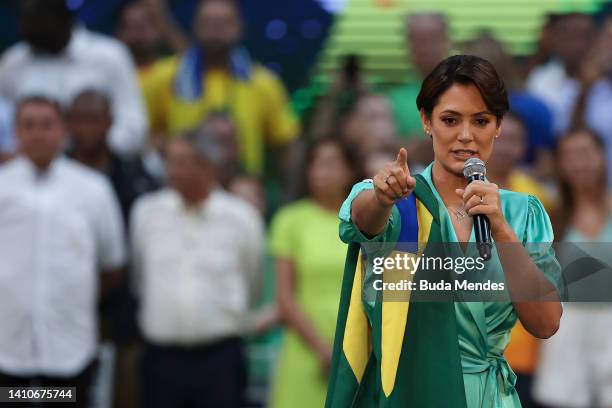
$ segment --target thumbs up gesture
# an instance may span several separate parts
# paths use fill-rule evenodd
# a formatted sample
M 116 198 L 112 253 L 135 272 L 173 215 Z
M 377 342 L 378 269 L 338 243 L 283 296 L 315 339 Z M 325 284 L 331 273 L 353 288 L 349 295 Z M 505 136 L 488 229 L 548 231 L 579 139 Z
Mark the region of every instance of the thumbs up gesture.
M 411 176 L 407 161 L 407 152 L 405 148 L 401 148 L 395 161 L 386 164 L 384 168 L 379 171 L 373 178 L 375 194 L 377 199 L 382 206 L 387 207 L 392 206 L 395 202 L 404 198 L 408 197 L 416 186 L 416 182 L 415 178 Z

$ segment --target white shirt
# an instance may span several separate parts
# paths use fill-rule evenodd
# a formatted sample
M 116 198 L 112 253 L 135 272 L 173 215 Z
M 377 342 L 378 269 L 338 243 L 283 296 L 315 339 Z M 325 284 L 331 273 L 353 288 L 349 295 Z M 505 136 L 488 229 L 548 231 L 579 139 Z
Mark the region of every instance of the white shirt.
M 134 208 L 131 227 L 134 263 L 137 269 L 136 286 L 140 296 L 139 323 L 146 338 L 153 343 L 187 345 L 202 344 L 242 333 L 249 306 L 249 290 L 260 277 L 264 237 L 263 224 L 260 216 L 250 204 L 222 190 L 216 190 L 196 209 L 187 209 L 178 193 L 168 188 L 141 198 Z
M 57 158 L 45 173 L 40 174 L 29 160 L 19 157 L 0 167 L 0 322 L 0 371 L 16 375 L 35 375 L 72 376 L 82 370 L 93 358 L 97 344 L 97 298 L 99 270 L 117 268 L 125 264 L 125 252 L 122 219 L 117 201 L 109 184 L 104 177 L 69 159 Z
M 553 114 L 553 129 L 557 136 L 561 136 L 569 130 L 576 103 L 581 90 L 581 85 L 576 79 L 568 77 L 563 66 L 555 60 L 535 69 L 530 75 L 527 82 L 527 87 L 530 92 L 544 101 Z M 606 143 L 606 153 L 608 162 L 612 163 L 612 82 L 608 79 L 601 79 L 594 84 L 589 93 L 584 114 L 584 119 L 587 125 L 600 135 Z M 608 166 L 609 180 L 612 186 L 612 166 Z
M 142 151 L 145 143 L 148 125 L 141 94 L 136 79 L 136 69 L 126 48 L 118 40 L 77 27 L 73 29 L 71 39 L 66 49 L 56 56 L 35 54 L 27 43 L 18 43 L 7 50 L 0 60 L 0 95 L 14 102 L 24 96 L 33 95 L 40 95 L 53 98 L 67 106 L 79 92 L 89 88 L 101 91 L 108 95 L 112 106 L 113 124 L 109 137 L 109 144 L 116 152 L 124 154 L 134 154 Z

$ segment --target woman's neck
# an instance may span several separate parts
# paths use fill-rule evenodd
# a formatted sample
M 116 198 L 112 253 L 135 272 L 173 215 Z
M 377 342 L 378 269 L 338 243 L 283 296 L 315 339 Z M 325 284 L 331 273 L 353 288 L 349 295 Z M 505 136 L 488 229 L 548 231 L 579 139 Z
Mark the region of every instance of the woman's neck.
M 463 176 L 452 173 L 447 170 L 437 161 L 435 161 L 432 170 L 432 176 L 433 184 L 444 202 L 445 206 L 454 205 L 461 205 L 462 201 L 455 191 L 457 189 L 463 189 L 466 187 L 467 183 Z
M 574 205 L 571 216 L 568 221 L 571 226 L 584 236 L 594 240 L 600 237 L 607 225 L 607 221 L 610 214 L 610 201 L 604 190 L 598 189 L 592 189 L 588 191 L 585 189 L 576 193 Z
M 592 209 L 596 208 L 603 212 L 607 212 L 608 208 L 608 201 L 605 192 L 598 188 L 585 188 L 581 189 L 574 194 L 575 200 L 575 208 L 576 210 L 588 208 Z
M 178 191 L 181 196 L 184 204 L 186 208 L 193 208 L 197 207 L 209 197 L 212 189 L 207 183 L 206 185 L 194 186 L 188 190 L 182 191 Z
M 345 198 L 345 196 L 342 192 L 338 193 L 329 193 L 313 193 L 311 196 L 313 200 L 321 207 L 333 212 L 337 212 L 340 208 Z

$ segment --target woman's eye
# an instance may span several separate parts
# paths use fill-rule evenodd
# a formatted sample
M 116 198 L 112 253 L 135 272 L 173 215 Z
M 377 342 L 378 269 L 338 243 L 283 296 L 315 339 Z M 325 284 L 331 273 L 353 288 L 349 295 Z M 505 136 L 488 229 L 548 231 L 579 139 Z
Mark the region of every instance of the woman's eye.
M 443 123 L 444 123 L 449 126 L 451 126 L 457 123 L 457 122 L 456 118 L 451 117 L 447 117 L 442 119 Z
M 489 120 L 488 119 L 478 118 L 480 119 L 476 119 L 476 123 L 481 126 L 486 126 L 489 122 Z

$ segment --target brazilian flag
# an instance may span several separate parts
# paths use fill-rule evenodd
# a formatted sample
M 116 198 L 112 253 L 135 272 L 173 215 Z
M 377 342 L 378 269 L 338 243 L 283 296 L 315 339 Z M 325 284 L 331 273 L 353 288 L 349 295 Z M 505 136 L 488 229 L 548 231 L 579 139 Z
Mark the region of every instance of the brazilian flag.
M 362 295 L 365 267 L 361 260 L 367 256 L 360 244 L 355 243 L 349 245 L 345 266 L 326 403 L 326 408 L 366 407 L 439 408 L 465 408 L 466 404 L 454 306 L 452 301 L 417 301 L 410 299 L 403 301 L 386 301 L 379 295 L 373 306 L 373 313 L 370 320 L 365 311 Z M 437 200 L 426 181 L 417 174 L 415 191 L 409 197 L 396 203 L 401 221 L 401 230 L 397 241 L 419 243 L 426 257 L 432 245 L 426 244 L 442 242 Z M 424 273 L 431 272 L 418 270 L 414 276 L 415 281 Z

